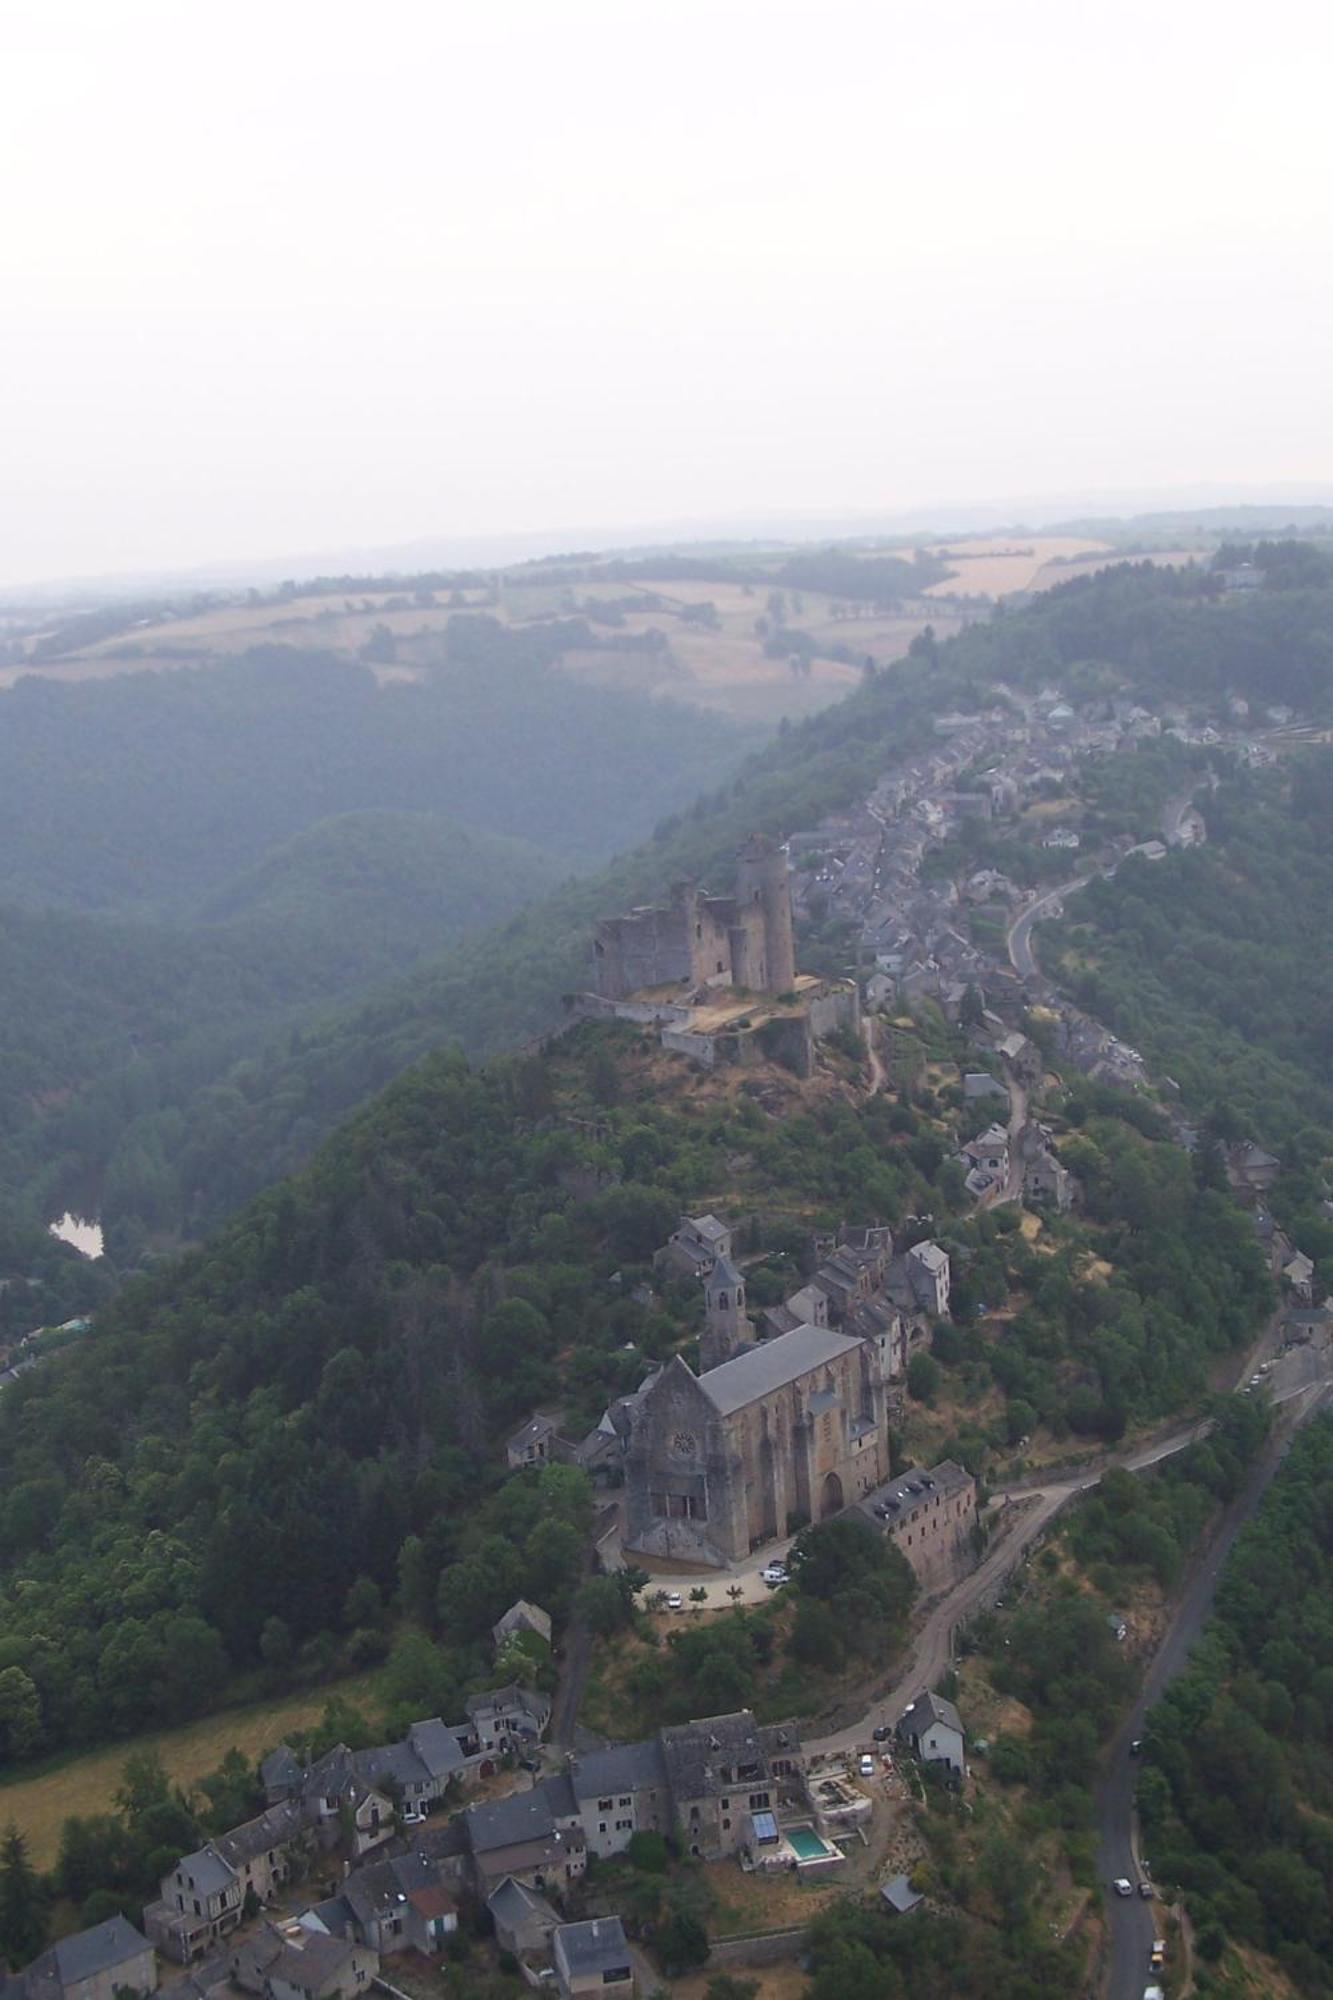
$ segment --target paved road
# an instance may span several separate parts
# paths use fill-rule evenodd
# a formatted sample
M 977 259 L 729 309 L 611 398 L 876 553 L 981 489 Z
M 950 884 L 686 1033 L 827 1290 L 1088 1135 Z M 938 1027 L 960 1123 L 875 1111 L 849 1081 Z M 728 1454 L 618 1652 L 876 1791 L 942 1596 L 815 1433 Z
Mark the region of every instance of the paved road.
M 1025 908 L 1010 927 L 1006 942 L 1011 963 L 1019 976 L 1025 979 L 1039 975 L 1040 969 L 1031 950 L 1031 934 L 1034 924 L 1050 916 L 1055 905 L 1064 898 L 1085 886 L 1094 875 L 1083 875 L 1074 878 L 1045 893 Z
M 1222 1568 L 1240 1530 L 1252 1519 L 1298 1428 L 1331 1399 L 1333 1386 L 1326 1383 L 1291 1391 L 1301 1405 L 1268 1444 L 1252 1470 L 1243 1493 L 1229 1506 L 1215 1535 L 1198 1562 L 1156 1652 L 1139 1697 L 1112 1744 L 1107 1774 L 1098 1792 L 1098 1871 L 1107 1896 L 1111 1957 L 1106 1988 L 1107 2000 L 1139 2000 L 1150 1979 L 1149 1954 L 1159 1921 L 1157 1904 L 1139 1898 L 1118 1898 L 1110 1886 L 1120 1876 L 1137 1884 L 1142 1872 L 1133 1807 L 1134 1782 L 1138 1767 L 1129 1745 L 1143 1734 L 1145 1716 L 1184 1667 L 1210 1613 Z

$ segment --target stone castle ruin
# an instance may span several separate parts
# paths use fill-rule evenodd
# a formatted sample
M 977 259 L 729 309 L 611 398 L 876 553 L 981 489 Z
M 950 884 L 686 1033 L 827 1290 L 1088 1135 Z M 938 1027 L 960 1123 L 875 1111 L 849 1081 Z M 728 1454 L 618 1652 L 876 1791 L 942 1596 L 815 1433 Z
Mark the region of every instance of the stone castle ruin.
M 796 968 L 787 855 L 783 848 L 756 835 L 746 842 L 738 854 L 735 894 L 731 897 L 708 897 L 692 882 L 676 883 L 666 907 L 641 907 L 598 923 L 594 939 L 595 992 L 604 999 L 621 1000 L 638 991 L 666 985 L 729 986 L 767 994 L 787 993 L 795 986 Z
M 738 852 L 734 894 L 711 896 L 691 881 L 676 884 L 666 905 L 640 907 L 598 923 L 593 938 L 593 990 L 569 997 L 567 1004 L 582 1017 L 614 1017 L 660 1027 L 663 1044 L 707 1066 L 775 1059 L 803 1077 L 812 1071 L 815 1044 L 839 1027 L 859 1028 L 859 1000 L 854 982 L 824 980 L 797 973 L 787 852 L 783 847 L 756 834 Z

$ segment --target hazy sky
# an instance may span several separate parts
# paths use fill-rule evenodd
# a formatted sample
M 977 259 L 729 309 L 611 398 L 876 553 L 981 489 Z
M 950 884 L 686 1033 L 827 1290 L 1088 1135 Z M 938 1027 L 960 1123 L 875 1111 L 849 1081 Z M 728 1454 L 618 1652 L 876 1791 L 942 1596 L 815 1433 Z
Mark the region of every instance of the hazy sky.
M 265 0 L 0 0 L 0 453 L 0 581 L 459 534 L 879 507 L 1078 489 L 1333 480 L 1333 144 L 1327 109 L 1333 10 L 1314 4 L 1133 0 L 1095 9 L 1072 0 L 809 0 L 422 0 Z

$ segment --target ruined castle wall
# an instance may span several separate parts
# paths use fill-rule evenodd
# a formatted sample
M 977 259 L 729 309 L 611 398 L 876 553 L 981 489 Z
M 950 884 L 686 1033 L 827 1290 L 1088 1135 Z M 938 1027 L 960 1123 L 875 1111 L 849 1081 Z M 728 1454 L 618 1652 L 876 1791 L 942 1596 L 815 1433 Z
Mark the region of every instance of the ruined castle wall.
M 860 1025 L 859 993 L 853 982 L 840 982 L 821 991 L 809 1003 L 812 1033 L 816 1040 L 822 1040 L 839 1028 L 859 1033 Z
M 734 984 L 758 992 L 770 991 L 766 950 L 766 933 L 762 908 L 756 904 L 738 906 L 735 921 L 728 932 Z
M 686 982 L 692 978 L 693 966 L 686 916 L 678 906 L 666 908 L 650 908 L 604 922 L 597 927 L 594 948 L 597 993 L 616 999 L 646 987 Z

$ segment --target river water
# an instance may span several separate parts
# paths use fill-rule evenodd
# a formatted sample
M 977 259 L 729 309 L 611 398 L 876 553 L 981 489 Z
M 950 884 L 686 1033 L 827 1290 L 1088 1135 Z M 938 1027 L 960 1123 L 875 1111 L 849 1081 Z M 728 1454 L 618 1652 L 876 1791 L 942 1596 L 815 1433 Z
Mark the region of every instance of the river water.
M 92 1260 L 103 1256 L 103 1233 L 99 1223 L 79 1217 L 67 1212 L 57 1221 L 49 1225 L 51 1234 L 74 1247 Z

